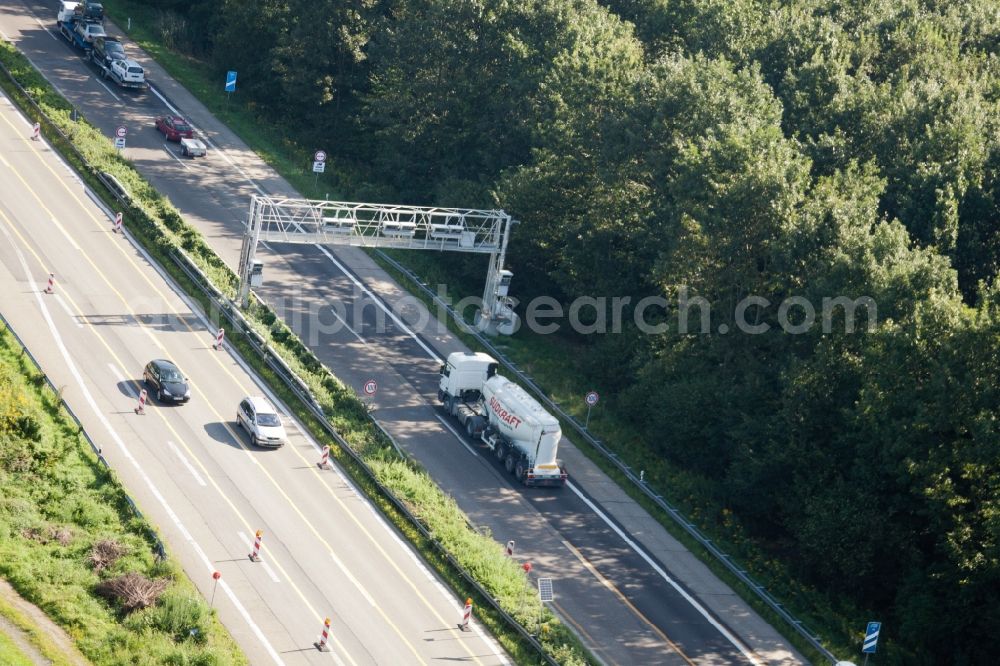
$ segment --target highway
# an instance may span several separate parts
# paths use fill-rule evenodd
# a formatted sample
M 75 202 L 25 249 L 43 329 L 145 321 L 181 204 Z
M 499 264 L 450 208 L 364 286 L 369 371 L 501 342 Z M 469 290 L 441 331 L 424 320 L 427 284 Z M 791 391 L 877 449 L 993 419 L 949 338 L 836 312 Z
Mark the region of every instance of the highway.
M 495 644 L 474 622 L 470 632 L 458 629 L 462 603 L 449 592 L 338 470 L 318 470 L 319 446 L 284 412 L 290 443 L 277 450 L 252 449 L 235 423 L 235 410 L 242 396 L 267 393 L 241 363 L 226 351 L 213 350 L 211 329 L 129 240 L 111 231 L 110 216 L 90 199 L 80 182 L 44 143 L 28 141 L 28 125 L 3 97 L 0 110 L 0 306 L 84 424 L 145 514 L 157 525 L 173 553 L 207 598 L 215 569 L 223 574 L 215 602 L 221 617 L 255 664 L 425 664 L 452 659 L 487 665 L 510 663 Z M 144 415 L 135 413 L 143 366 L 154 357 L 174 360 L 191 380 L 192 400 L 184 405 L 147 404 Z M 326 616 L 333 619 L 329 653 L 314 648 Z M 251 562 L 248 556 L 255 531 L 264 532 L 260 563 Z M 55 273 L 55 294 L 44 293 L 49 272 Z
M 803 661 L 785 641 L 565 440 L 561 448 L 574 482 L 561 491 L 516 488 L 484 448 L 454 431 L 436 403 L 436 371 L 444 355 L 465 348 L 444 330 L 411 330 L 420 308 L 399 309 L 398 319 L 386 314 L 379 303 L 398 301 L 404 292 L 361 251 L 305 246 L 270 246 L 263 253 L 266 285 L 257 292 L 275 307 L 327 365 L 358 392 L 369 377 L 378 380 L 377 418 L 463 508 L 474 523 L 488 529 L 500 543 L 515 538 L 518 558 L 532 562 L 534 574 L 555 578 L 557 611 L 602 661 L 609 664 L 799 663 Z M 109 89 L 51 28 L 51 9 L 43 3 L 0 1 L 0 27 L 86 116 L 109 136 L 119 124 L 129 128 L 126 156 L 204 233 L 210 245 L 234 268 L 237 262 L 242 225 L 252 192 L 293 194 L 292 188 L 250 152 L 245 145 L 131 44 L 130 50 L 151 73 L 154 90 L 141 96 Z M 211 142 L 207 159 L 179 160 L 175 145 L 167 145 L 152 127 L 154 118 L 172 109 L 180 110 Z M 304 532 L 302 542 L 280 540 L 296 553 L 316 537 Z M 338 314 L 346 325 L 335 326 L 331 304 L 341 304 Z M 289 446 L 309 460 L 308 443 Z M 302 504 L 313 507 L 320 500 L 301 497 Z M 243 453 L 272 460 L 273 453 Z M 140 367 L 146 359 L 134 359 L 131 367 Z M 206 332 L 198 332 L 204 347 Z

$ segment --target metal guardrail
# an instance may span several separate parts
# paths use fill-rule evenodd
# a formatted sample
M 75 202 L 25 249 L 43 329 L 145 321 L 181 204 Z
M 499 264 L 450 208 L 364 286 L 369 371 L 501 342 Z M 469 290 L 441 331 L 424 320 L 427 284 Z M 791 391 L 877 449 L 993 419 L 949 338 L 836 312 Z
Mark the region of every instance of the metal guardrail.
M 380 257 L 415 283 L 433 302 L 446 309 L 458 326 L 466 333 L 475 337 L 477 341 L 510 370 L 524 386 L 528 388 L 563 420 L 571 424 L 574 430 L 630 480 L 636 488 L 665 512 L 690 536 L 702 546 L 722 565 L 752 590 L 754 594 L 812 646 L 832 663 L 839 662 L 838 658 L 823 646 L 818 636 L 808 630 L 802 621 L 793 616 L 787 609 L 760 584 L 734 562 L 732 557 L 720 549 L 675 507 L 654 491 L 646 481 L 602 442 L 593 436 L 577 418 L 569 414 L 500 350 L 491 343 L 489 339 L 462 319 L 456 311 L 407 267 L 396 261 L 381 250 L 374 250 Z
M 218 292 L 207 276 L 200 270 L 183 250 L 175 249 L 170 255 L 177 265 L 202 291 L 221 315 L 237 330 L 241 332 L 254 350 L 271 368 L 316 418 L 327 432 L 363 471 L 370 481 L 392 504 L 450 564 L 481 598 L 486 599 L 495 612 L 528 643 L 537 650 L 542 658 L 551 666 L 559 666 L 557 662 L 548 654 L 544 647 L 530 631 L 500 606 L 499 602 L 474 578 L 392 491 L 381 483 L 372 470 L 330 423 L 328 417 L 311 392 L 308 386 L 287 364 L 270 345 L 266 343 L 232 301 L 222 296 L 216 296 Z M 391 436 L 375 419 L 370 418 L 397 450 L 403 459 L 409 459 Z
M 536 637 L 499 605 L 499 601 L 487 591 L 408 509 L 391 491 L 380 483 L 371 470 L 345 440 L 335 430 L 306 384 L 263 339 L 236 308 L 179 248 L 171 256 L 177 264 L 218 308 L 220 313 L 242 332 L 255 350 L 317 418 L 344 451 L 348 453 L 380 491 L 439 552 L 468 585 L 475 590 L 478 596 L 486 601 L 502 619 L 520 635 L 521 639 L 531 645 L 549 666 L 559 666 Z M 63 140 L 79 161 L 97 177 L 121 204 L 131 207 L 132 202 L 129 193 L 113 175 L 96 170 L 75 146 L 72 141 L 44 112 L 34 99 L 20 84 L 1 61 L 0 69 L 28 100 L 41 120 Z M 112 469 L 73 411 L 45 375 L 46 381 L 56 394 L 87 440 L 105 468 Z M 157 554 L 161 559 L 166 557 L 165 547 L 152 525 L 147 522 L 154 537 Z M 0 312 L 0 318 L 41 372 L 40 366 Z M 138 518 L 144 519 L 131 497 L 123 494 Z M 383 433 L 402 455 L 402 450 L 391 436 L 379 425 Z
M 59 401 L 60 405 L 66 412 L 77 426 L 79 435 L 81 433 L 91 447 L 98 460 L 106 470 L 112 471 L 112 467 L 104 457 L 101 448 L 96 444 L 62 394 L 52 382 L 30 350 L 4 315 L 0 312 L 0 320 L 7 331 L 11 333 L 16 341 L 35 367 L 41 374 L 47 385 Z M 145 523 L 153 538 L 154 551 L 158 560 L 163 560 L 167 557 L 164 545 L 152 524 L 146 520 L 134 501 L 121 484 L 116 482 L 119 490 L 131 508 L 134 515 Z

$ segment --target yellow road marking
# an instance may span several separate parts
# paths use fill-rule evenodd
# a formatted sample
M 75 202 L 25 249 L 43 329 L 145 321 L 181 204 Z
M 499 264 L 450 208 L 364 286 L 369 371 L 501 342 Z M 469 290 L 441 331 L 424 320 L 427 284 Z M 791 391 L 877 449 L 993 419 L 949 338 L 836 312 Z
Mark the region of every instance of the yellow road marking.
M 173 426 L 159 410 L 154 410 L 157 415 L 166 426 L 174 435 L 175 440 L 180 443 L 206 474 L 208 480 L 234 513 L 240 522 L 251 532 L 255 529 L 236 507 L 224 491 L 218 486 L 207 469 L 190 448 L 183 437 L 177 432 Z M 278 559 L 272 555 L 268 558 L 283 574 L 310 612 L 321 622 L 325 617 L 316 610 L 288 574 Z M 42 259 L 4 212 L 0 209 L 0 214 L 8 226 L 18 237 L 24 246 L 40 265 L 44 266 Z M 98 331 L 94 325 L 87 321 L 86 325 L 111 356 L 118 364 L 123 369 L 128 367 Z M 64 291 L 62 295 L 86 322 L 86 317 L 75 301 Z M 358 666 L 335 634 L 332 639 L 351 663 Z M 141 388 L 138 382 L 129 380 L 137 390 Z
M 658 627 L 654 624 L 637 608 L 631 602 L 613 583 L 602 575 L 582 554 L 577 548 L 567 541 L 562 541 L 563 545 L 567 547 L 597 580 L 609 590 L 654 632 L 658 635 L 691 666 L 695 666 L 694 662 L 689 658 L 677 644 L 673 641 Z
M 460 635 L 455 624 L 444 619 L 437 610 L 426 598 L 393 559 L 375 539 L 365 526 L 335 493 L 332 488 L 313 466 L 311 462 L 307 461 L 295 447 L 289 447 L 301 461 L 306 462 L 313 475 L 320 480 L 329 495 L 344 509 L 346 514 L 365 535 L 390 565 L 410 587 L 415 594 L 444 626 L 450 627 L 449 631 L 456 637 Z M 120 244 L 114 243 L 114 245 L 128 262 L 151 288 L 164 302 L 166 306 L 191 333 L 196 332 L 170 303 L 170 301 L 145 274 L 136 263 L 133 257 L 123 250 Z M 147 327 L 141 325 L 141 321 L 125 299 L 97 266 L 86 252 L 81 249 L 81 253 L 109 287 L 119 298 L 136 321 L 140 323 L 140 327 L 166 355 L 167 351 Z M 328 549 L 332 553 L 333 549 L 329 542 L 319 534 L 311 522 L 263 466 L 258 466 L 274 487 L 280 493 L 313 533 Z M 94 224 L 107 231 L 108 225 L 103 223 L 94 215 L 80 198 L 74 193 L 44 159 L 37 149 L 32 150 L 40 162 L 54 177 L 87 214 Z M 41 207 L 48 213 L 50 218 L 64 234 L 69 235 L 53 214 L 45 205 L 31 186 L 15 171 L 19 180 L 32 194 Z M 236 443 L 249 454 L 249 450 L 211 403 L 206 399 L 205 403 L 219 419 Z M 213 355 L 214 360 L 243 393 L 249 393 L 247 387 L 217 358 Z M 413 646 L 402 634 L 398 628 L 384 612 L 380 605 L 377 610 L 419 659 L 419 655 Z M 207 469 L 168 422 L 164 421 L 188 452 L 207 473 Z M 463 648 L 476 663 L 482 663 L 466 643 L 461 641 Z M 82 317 L 82 312 L 74 301 L 73 306 Z M 240 516 L 247 528 L 251 529 L 250 525 Z M 231 507 L 236 511 L 235 506 L 226 498 Z M 128 367 L 119 360 L 120 367 Z M 13 127 L 5 116 L 4 121 Z M 215 486 L 224 497 L 222 490 Z M 286 578 L 290 577 L 282 570 Z M 110 352 L 117 358 L 109 348 Z

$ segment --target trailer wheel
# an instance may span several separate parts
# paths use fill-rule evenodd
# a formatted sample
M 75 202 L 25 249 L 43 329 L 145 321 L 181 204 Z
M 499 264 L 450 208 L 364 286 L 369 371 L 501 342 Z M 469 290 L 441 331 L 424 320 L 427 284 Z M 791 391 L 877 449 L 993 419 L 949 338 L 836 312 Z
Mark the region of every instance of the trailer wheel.
M 507 472 L 513 474 L 515 465 L 515 455 L 508 455 L 504 461 L 504 465 Z
M 523 458 L 517 462 L 514 473 L 516 478 L 521 482 L 524 483 L 526 479 L 526 468 Z
M 497 444 L 495 450 L 495 454 L 498 460 L 502 462 L 504 461 L 508 454 L 508 450 L 506 444 L 502 441 Z

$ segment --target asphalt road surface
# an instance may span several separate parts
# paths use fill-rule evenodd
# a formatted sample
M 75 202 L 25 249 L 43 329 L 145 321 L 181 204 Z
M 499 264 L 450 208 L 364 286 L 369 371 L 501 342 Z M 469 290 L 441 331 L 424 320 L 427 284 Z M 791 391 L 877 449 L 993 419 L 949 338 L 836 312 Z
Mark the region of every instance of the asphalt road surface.
M 560 491 L 516 487 L 486 449 L 457 432 L 436 404 L 436 373 L 442 357 L 465 348 L 443 329 L 414 330 L 422 309 L 412 304 L 394 305 L 389 315 L 380 302 L 397 303 L 404 293 L 361 251 L 349 248 L 273 245 L 259 253 L 265 264 L 265 285 L 259 291 L 336 374 L 359 392 L 368 378 L 378 381 L 377 418 L 407 451 L 420 461 L 477 525 L 489 530 L 499 542 L 516 539 L 516 557 L 532 562 L 533 574 L 555 578 L 557 611 L 602 661 L 611 664 L 797 663 L 802 660 L 787 643 L 636 506 L 565 439 L 561 456 L 569 462 L 572 485 Z M 211 246 L 235 269 L 244 220 L 252 193 L 295 195 L 291 187 L 254 156 L 244 144 L 131 44 L 128 49 L 149 71 L 154 89 L 143 94 L 122 91 L 97 78 L 95 70 L 54 33 L 54 9 L 43 3 L 0 0 L 0 27 L 85 116 L 109 137 L 120 124 L 129 128 L 125 156 L 203 232 Z M 188 161 L 152 127 L 155 117 L 178 110 L 209 139 L 209 156 Z
M 243 396 L 267 393 L 229 351 L 212 349 L 213 332 L 128 239 L 111 231 L 110 216 L 89 197 L 80 182 L 44 143 L 28 140 L 29 126 L 4 97 L 0 100 L 0 307 L 77 414 L 138 503 L 206 597 L 211 596 L 213 570 L 223 574 L 214 600 L 222 619 L 255 664 L 424 664 L 455 660 L 490 665 L 510 663 L 494 642 L 474 622 L 471 631 L 460 631 L 461 605 L 338 470 L 318 470 L 319 447 L 281 407 L 290 442 L 276 451 L 254 448 L 234 421 L 237 405 Z M 144 364 L 152 358 L 170 358 L 191 378 L 192 397 L 188 405 L 163 404 L 151 397 L 142 415 L 135 412 Z M 331 651 L 324 654 L 314 647 L 325 617 L 332 618 Z M 257 529 L 263 532 L 261 563 L 250 562 L 251 541 Z M 55 274 L 54 294 L 45 293 L 50 272 Z

